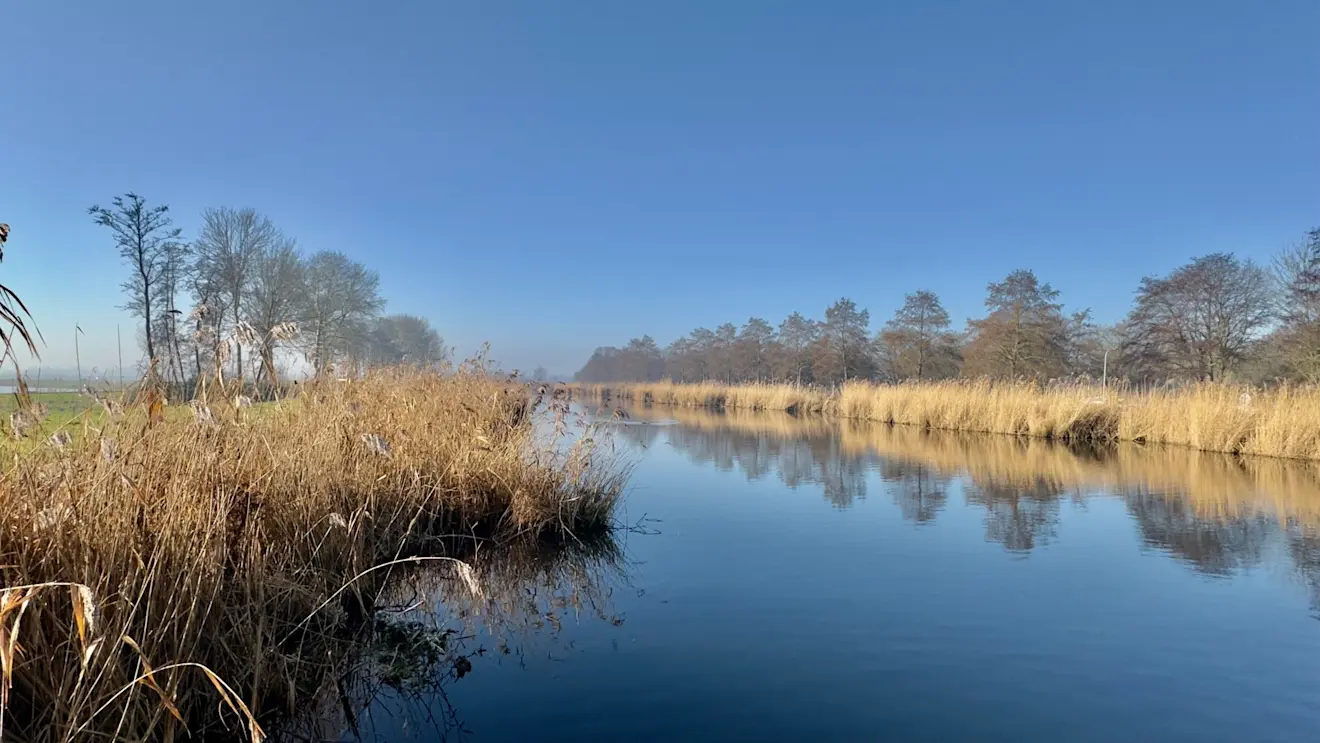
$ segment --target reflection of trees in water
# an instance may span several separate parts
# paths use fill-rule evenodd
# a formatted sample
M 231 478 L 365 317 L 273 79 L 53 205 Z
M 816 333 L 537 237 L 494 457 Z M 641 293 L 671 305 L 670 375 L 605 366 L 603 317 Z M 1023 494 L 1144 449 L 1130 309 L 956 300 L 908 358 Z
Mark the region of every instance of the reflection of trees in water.
M 947 491 L 951 478 L 941 474 L 934 468 L 924 463 L 895 460 L 881 460 L 880 473 L 883 480 L 892 484 L 891 490 L 895 504 L 899 506 L 903 518 L 921 524 L 931 523 L 947 504 Z
M 1028 551 L 1040 544 L 1048 544 L 1056 537 L 1060 515 L 1060 502 L 1064 492 L 1047 481 L 1039 480 L 1030 485 L 1018 484 L 1004 485 L 993 482 L 969 482 L 965 489 L 968 504 L 979 504 L 986 508 L 986 538 L 1014 551 Z
M 1146 544 L 1166 551 L 1191 565 L 1198 571 L 1213 575 L 1225 575 L 1260 564 L 1265 546 L 1271 535 L 1279 532 L 1278 522 L 1260 514 L 1252 514 L 1229 518 L 1212 519 L 1198 516 L 1184 499 L 1178 496 L 1132 487 L 1122 493 L 1129 511 L 1136 520 L 1141 536 Z
M 773 474 L 791 489 L 805 484 L 820 486 L 825 499 L 838 508 L 847 508 L 856 500 L 866 497 L 865 473 L 872 458 L 843 453 L 837 436 L 785 437 L 773 432 L 747 432 L 716 428 L 699 428 L 680 425 L 624 425 L 614 429 L 625 439 L 651 447 L 662 430 L 668 443 L 697 463 L 710 464 L 723 471 L 741 470 L 750 482 Z
M 488 549 L 471 558 L 471 581 L 447 564 L 428 563 L 401 571 L 378 599 L 360 633 L 342 641 L 342 656 L 313 704 L 272 734 L 273 741 L 341 740 L 394 740 L 403 731 L 411 738 L 433 741 L 464 740 L 476 731 L 468 730 L 448 695 L 449 688 L 470 673 L 480 673 L 483 664 L 507 658 L 521 664 L 529 647 L 547 652 L 564 644 L 560 637 L 563 626 L 582 621 L 622 622 L 610 609 L 613 584 L 627 584 L 620 548 L 608 535 L 577 543 L 548 546 L 533 544 Z
M 1313 615 L 1320 619 L 1320 533 L 1316 528 L 1290 521 L 1287 526 L 1288 550 L 1298 576 L 1308 589 Z
M 679 425 L 621 427 L 624 437 L 650 445 L 668 443 L 695 461 L 740 470 L 751 480 L 774 475 L 789 487 L 814 486 L 834 505 L 843 509 L 866 494 L 865 471 L 876 468 L 904 518 L 917 524 L 932 523 L 947 506 L 949 487 L 955 478 L 961 483 L 967 504 L 985 509 L 985 537 L 1013 551 L 1028 551 L 1058 538 L 1064 497 L 1083 502 L 1093 493 L 1112 493 L 1122 498 L 1144 542 L 1208 575 L 1226 575 L 1260 564 L 1275 553 L 1290 556 L 1295 572 L 1311 593 L 1316 612 L 1320 616 L 1320 483 L 1314 470 L 1292 463 L 1203 454 L 1164 447 L 1077 448 L 1041 440 L 949 434 L 875 424 L 829 424 L 823 419 L 769 415 L 666 411 L 679 419 Z

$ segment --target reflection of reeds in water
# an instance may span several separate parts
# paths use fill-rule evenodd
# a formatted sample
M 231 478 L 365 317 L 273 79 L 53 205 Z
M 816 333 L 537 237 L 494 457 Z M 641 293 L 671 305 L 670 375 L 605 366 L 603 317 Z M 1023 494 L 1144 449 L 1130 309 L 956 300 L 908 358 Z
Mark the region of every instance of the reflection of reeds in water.
M 481 673 L 483 662 L 498 662 L 487 655 L 520 657 L 528 646 L 556 646 L 563 626 L 576 622 L 623 622 L 611 612 L 611 586 L 627 583 L 621 548 L 609 533 L 552 544 L 522 541 L 479 550 L 468 558 L 472 575 L 460 576 L 447 564 L 424 563 L 400 568 L 379 595 L 373 617 L 358 634 L 335 644 L 335 666 L 311 704 L 277 730 L 277 738 L 291 740 L 340 740 L 347 734 L 371 740 L 373 719 L 383 716 L 396 725 L 405 718 L 410 728 L 430 728 L 431 740 L 466 731 L 461 710 L 451 703 L 446 690 L 469 673 Z M 464 544 L 457 540 L 449 552 L 464 554 Z
M 1202 518 L 1231 519 L 1264 512 L 1320 526 L 1320 467 L 1308 462 L 1291 462 L 1265 458 L 1247 458 L 1168 447 L 1127 444 L 1101 449 L 1079 449 L 1037 439 L 996 437 L 925 431 L 906 427 L 848 422 L 840 427 L 844 451 L 924 462 L 947 474 L 964 473 L 972 483 L 1027 490 L 1046 488 L 1059 493 L 1104 491 L 1119 494 L 1134 490 L 1174 495 L 1186 501 Z
M 889 461 L 921 464 L 946 477 L 961 475 L 972 485 L 1057 498 L 1067 494 L 1153 492 L 1183 499 L 1198 516 L 1211 519 L 1232 519 L 1260 513 L 1320 527 L 1320 464 L 1195 451 L 1179 447 L 1127 443 L 1104 447 L 1072 446 L 1037 438 L 988 436 L 822 417 L 727 410 L 723 412 L 679 408 L 655 409 L 629 408 L 630 415 L 643 419 L 671 419 L 687 430 L 773 438 L 782 442 L 817 442 L 803 450 L 826 456 L 863 458 L 871 454 Z M 821 443 L 837 436 L 837 448 Z M 829 464 L 817 461 L 814 469 L 829 469 Z M 718 445 L 705 441 L 704 448 L 717 451 Z
M 931 431 L 910 427 L 771 413 L 747 413 L 637 409 L 630 416 L 653 419 L 672 418 L 678 425 L 635 425 L 620 427 L 620 437 L 654 445 L 660 437 L 694 460 L 730 470 L 740 468 L 750 480 L 774 474 L 791 487 L 811 482 L 835 507 L 846 508 L 867 494 L 867 472 L 878 474 L 904 519 L 920 525 L 935 522 L 948 503 L 951 489 L 960 490 L 967 505 L 983 509 L 986 539 L 1022 553 L 1060 537 L 1061 502 L 1099 497 L 1121 498 L 1145 545 L 1177 557 L 1202 573 L 1221 575 L 1261 562 L 1271 542 L 1281 547 L 1320 610 L 1320 467 L 1310 463 L 1192 452 L 1184 448 L 1132 445 L 1093 448 L 1070 447 L 1044 440 Z

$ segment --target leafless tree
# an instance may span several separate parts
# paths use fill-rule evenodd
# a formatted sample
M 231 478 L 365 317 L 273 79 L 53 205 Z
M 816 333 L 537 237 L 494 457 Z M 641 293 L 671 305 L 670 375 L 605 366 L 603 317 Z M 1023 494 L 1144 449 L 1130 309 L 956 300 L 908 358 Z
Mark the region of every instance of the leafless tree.
M 161 270 L 157 305 L 160 313 L 155 321 L 158 326 L 154 336 L 163 340 L 167 358 L 166 371 L 176 384 L 182 386 L 186 377 L 183 366 L 184 352 L 179 330 L 179 323 L 182 312 L 177 306 L 178 296 L 183 289 L 190 271 L 189 262 L 192 248 L 180 239 L 164 243 L 161 253 Z
M 887 363 L 895 378 L 922 380 L 948 377 L 957 374 L 959 356 L 956 336 L 950 331 L 950 317 L 935 293 L 923 290 L 906 295 L 904 304 L 887 323 L 880 336 Z
M 306 287 L 299 316 L 300 334 L 310 360 L 318 373 L 323 372 L 333 363 L 366 348 L 370 321 L 378 315 L 385 303 L 379 295 L 379 275 L 339 252 L 323 251 L 310 256 L 306 265 Z
M 1308 232 L 1303 242 L 1286 249 L 1274 259 L 1273 265 L 1281 296 L 1281 314 L 1284 322 L 1293 325 L 1307 325 L 1320 323 L 1320 227 Z
M 407 365 L 422 368 L 431 368 L 445 361 L 448 354 L 441 337 L 425 318 L 407 314 L 397 314 L 379 318 L 374 321 L 370 337 L 369 363 L 376 365 Z
M 964 375 L 1009 378 L 1023 377 L 1048 378 L 1065 373 L 1067 365 L 1067 321 L 1062 312 L 1062 304 L 1057 302 L 1059 292 L 1046 283 L 1040 283 L 1034 273 L 1028 270 L 1015 270 L 1001 282 L 989 284 L 985 305 L 989 311 L 984 319 L 968 321 L 972 337 L 964 351 L 965 364 L 963 371 Z
M 279 342 L 291 340 L 297 331 L 296 325 L 300 311 L 305 305 L 305 265 L 294 240 L 278 233 L 271 243 L 257 254 L 251 276 L 250 289 L 243 294 L 244 314 L 254 331 L 260 364 L 256 372 L 257 381 L 264 377 L 270 384 L 275 382 L 275 356 Z
M 1229 374 L 1275 317 L 1270 278 L 1265 270 L 1250 261 L 1240 261 L 1231 254 L 1217 253 L 1198 258 L 1163 278 L 1147 277 L 1141 281 L 1134 307 L 1127 321 L 1129 354 L 1147 373 L 1219 381 Z
M 820 337 L 817 342 L 812 366 L 816 381 L 836 383 L 858 378 L 869 378 L 874 370 L 874 361 L 869 340 L 869 311 L 857 307 L 851 299 L 841 298 L 825 311 L 825 321 L 820 327 Z
M 130 269 L 130 277 L 121 285 L 128 298 L 123 308 L 142 319 L 145 345 L 149 359 L 156 359 L 155 334 L 153 330 L 159 310 L 162 278 L 167 270 L 167 257 L 181 240 L 181 230 L 174 227 L 166 205 L 148 206 L 144 198 L 132 192 L 113 198 L 111 209 L 94 205 L 88 210 L 95 223 L 110 229 L 118 252 Z
M 223 302 L 229 313 L 228 321 L 234 333 L 235 347 L 236 375 L 241 382 L 243 374 L 242 340 L 245 333 L 238 333 L 244 321 L 242 315 L 260 257 L 275 248 L 281 238 L 280 233 L 269 219 L 252 209 L 234 209 L 223 207 L 203 212 L 203 226 L 194 246 L 196 271 Z M 217 316 L 216 332 L 221 331 L 223 324 Z
M 734 345 L 734 359 L 737 375 L 741 380 L 762 381 L 771 378 L 770 359 L 776 339 L 774 328 L 764 319 L 752 316 L 742 328 Z
M 780 380 L 800 383 L 813 381 L 810 350 L 818 340 L 820 332 L 820 325 L 795 311 L 780 323 L 778 337 L 778 347 L 772 355 L 774 359 L 774 376 Z

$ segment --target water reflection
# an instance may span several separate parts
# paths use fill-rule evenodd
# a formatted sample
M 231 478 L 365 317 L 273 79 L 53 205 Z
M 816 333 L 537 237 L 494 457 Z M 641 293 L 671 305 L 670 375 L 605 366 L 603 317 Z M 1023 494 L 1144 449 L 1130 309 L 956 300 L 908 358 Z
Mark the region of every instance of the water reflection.
M 565 626 L 583 622 L 621 624 L 611 607 L 614 588 L 628 583 L 619 543 L 607 535 L 586 541 L 555 545 L 527 544 L 483 549 L 466 559 L 472 571 L 458 571 L 450 563 L 434 562 L 413 566 L 392 578 L 363 630 L 342 647 L 350 648 L 338 662 L 338 673 L 324 684 L 314 703 L 276 731 L 273 741 L 342 741 L 418 739 L 429 741 L 466 740 L 471 732 L 451 695 L 455 683 L 493 663 L 522 663 L 528 653 L 552 653 L 572 646 L 562 638 Z
M 618 427 L 619 435 L 630 441 L 672 446 L 693 461 L 743 473 L 750 481 L 774 476 L 790 487 L 814 487 L 833 506 L 845 509 L 867 494 L 867 473 L 877 473 L 905 519 L 919 525 L 933 523 L 948 507 L 951 493 L 962 492 L 964 505 L 984 510 L 985 537 L 1009 550 L 1026 553 L 1059 539 L 1061 506 L 1065 501 L 1084 502 L 1092 498 L 1122 498 L 1143 542 L 1210 576 L 1225 576 L 1261 564 L 1267 546 L 1277 541 L 1320 604 L 1320 473 L 1315 463 L 1243 458 L 1177 449 L 1128 445 L 1102 449 L 1070 447 L 1039 440 L 931 432 L 910 428 L 765 413 L 724 412 L 684 409 L 629 409 L 631 425 Z

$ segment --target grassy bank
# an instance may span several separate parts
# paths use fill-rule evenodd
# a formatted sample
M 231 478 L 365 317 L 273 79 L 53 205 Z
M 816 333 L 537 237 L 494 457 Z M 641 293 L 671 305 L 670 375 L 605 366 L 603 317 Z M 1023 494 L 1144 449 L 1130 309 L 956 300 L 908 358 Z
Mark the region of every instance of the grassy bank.
M 316 695 L 332 670 L 330 647 L 368 613 L 395 560 L 435 555 L 457 580 L 472 577 L 465 564 L 449 561 L 456 543 L 573 540 L 605 533 L 622 486 L 621 475 L 581 443 L 569 451 L 533 444 L 533 411 L 526 390 L 473 373 L 444 377 L 385 372 L 365 380 L 308 384 L 297 397 L 255 409 L 232 407 L 224 398 L 151 421 L 149 412 L 130 409 L 76 422 L 82 429 L 63 446 L 16 447 L 0 467 L 0 682 L 4 740 L 165 739 L 222 727 L 257 738 L 256 722 L 292 712 Z
M 1265 391 L 1224 384 L 1197 384 L 1181 388 L 1137 391 L 1080 384 L 1041 386 L 1035 384 L 959 381 L 889 385 L 850 382 L 837 392 L 783 385 L 724 386 L 716 384 L 680 385 L 661 383 L 577 387 L 580 393 L 600 400 L 621 399 L 639 404 L 820 413 L 855 419 L 944 430 L 1003 434 L 1094 443 L 1124 441 L 1171 444 L 1209 451 L 1303 459 L 1320 459 L 1320 389 L 1286 387 Z

